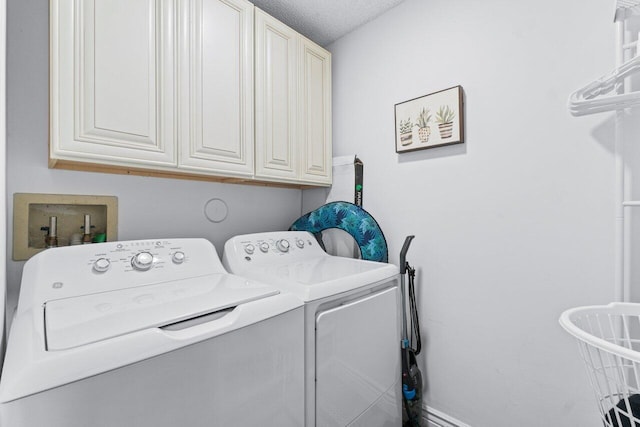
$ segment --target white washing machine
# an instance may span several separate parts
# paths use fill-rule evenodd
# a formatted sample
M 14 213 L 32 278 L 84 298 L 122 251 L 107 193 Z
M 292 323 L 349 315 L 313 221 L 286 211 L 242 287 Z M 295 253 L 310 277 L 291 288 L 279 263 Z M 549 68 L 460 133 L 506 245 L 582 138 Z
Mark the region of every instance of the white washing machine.
M 224 246 L 223 263 L 228 271 L 250 278 L 258 279 L 282 290 L 296 294 L 305 304 L 305 417 L 307 426 L 400 426 L 402 422 L 401 410 L 400 311 L 399 270 L 393 265 L 327 255 L 309 232 L 287 231 L 243 235 L 232 238 Z
M 168 239 L 164 240 L 117 242 L 51 249 L 35 256 L 25 264 L 18 306 L 9 336 L 6 357 L 0 382 L 0 426 L 5 427 L 60 427 L 291 426 L 298 427 L 304 423 L 303 307 L 298 298 L 269 286 L 226 273 L 211 243 L 203 239 Z

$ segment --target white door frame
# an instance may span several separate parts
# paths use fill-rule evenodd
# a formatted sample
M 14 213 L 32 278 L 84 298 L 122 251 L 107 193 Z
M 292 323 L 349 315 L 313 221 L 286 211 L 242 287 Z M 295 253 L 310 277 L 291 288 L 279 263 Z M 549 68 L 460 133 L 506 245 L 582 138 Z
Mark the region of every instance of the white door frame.
M 7 5 L 6 0 L 0 0 L 0 228 L 0 268 L 0 366 L 4 358 L 5 342 L 5 316 L 6 294 L 7 282 L 6 278 L 7 226 L 7 215 L 6 211 L 7 207 L 6 190 L 6 44 L 7 36 L 6 17 Z

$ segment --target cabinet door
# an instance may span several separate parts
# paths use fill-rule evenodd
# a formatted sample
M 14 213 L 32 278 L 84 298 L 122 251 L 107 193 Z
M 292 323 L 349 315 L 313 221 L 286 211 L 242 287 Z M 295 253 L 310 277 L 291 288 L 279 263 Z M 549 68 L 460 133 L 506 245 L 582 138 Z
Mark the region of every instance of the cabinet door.
M 145 167 L 175 165 L 174 121 L 174 53 L 173 44 L 174 2 L 167 0 L 52 0 L 50 4 L 51 23 L 51 158 L 53 164 L 58 159 L 114 164 L 141 165 Z
M 179 27 L 180 37 L 180 51 L 179 134 L 179 168 L 203 173 L 246 176 L 253 173 L 253 4 L 243 0 L 191 0 L 182 2 Z
M 297 100 L 298 94 L 298 33 L 256 8 L 255 29 L 256 92 L 255 96 L 256 106 L 256 177 L 268 179 L 275 178 L 279 180 L 298 180 Z
M 331 125 L 331 54 L 309 40 L 302 38 L 301 49 L 300 82 L 300 127 L 301 167 L 300 180 L 313 183 L 331 184 L 332 176 L 332 148 Z

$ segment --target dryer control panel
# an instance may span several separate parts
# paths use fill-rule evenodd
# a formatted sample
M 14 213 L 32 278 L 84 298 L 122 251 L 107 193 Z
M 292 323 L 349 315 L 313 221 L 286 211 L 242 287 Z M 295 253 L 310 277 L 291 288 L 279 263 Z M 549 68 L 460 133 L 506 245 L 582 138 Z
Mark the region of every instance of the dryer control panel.
M 395 281 L 398 277 L 398 268 L 392 264 L 369 261 L 329 255 L 324 251 L 311 233 L 304 231 L 282 231 L 250 234 L 235 236 L 224 243 L 223 264 L 228 272 L 250 279 L 268 283 L 294 294 L 306 302 L 321 299 L 373 284 Z
M 320 256 L 328 256 L 311 233 L 304 231 L 280 231 L 242 235 L 231 238 L 225 245 L 223 259 L 223 263 L 228 266 L 227 262 L 241 261 L 254 263 L 265 263 L 283 261 L 289 262 L 313 258 Z

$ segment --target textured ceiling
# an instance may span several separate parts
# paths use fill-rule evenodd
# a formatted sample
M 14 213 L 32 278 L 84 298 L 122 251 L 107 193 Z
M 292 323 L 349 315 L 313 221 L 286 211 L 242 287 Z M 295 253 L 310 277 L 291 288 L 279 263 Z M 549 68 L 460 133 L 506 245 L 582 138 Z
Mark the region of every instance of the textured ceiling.
M 402 0 L 249 0 L 256 6 L 320 45 L 325 46 L 404 1 Z

